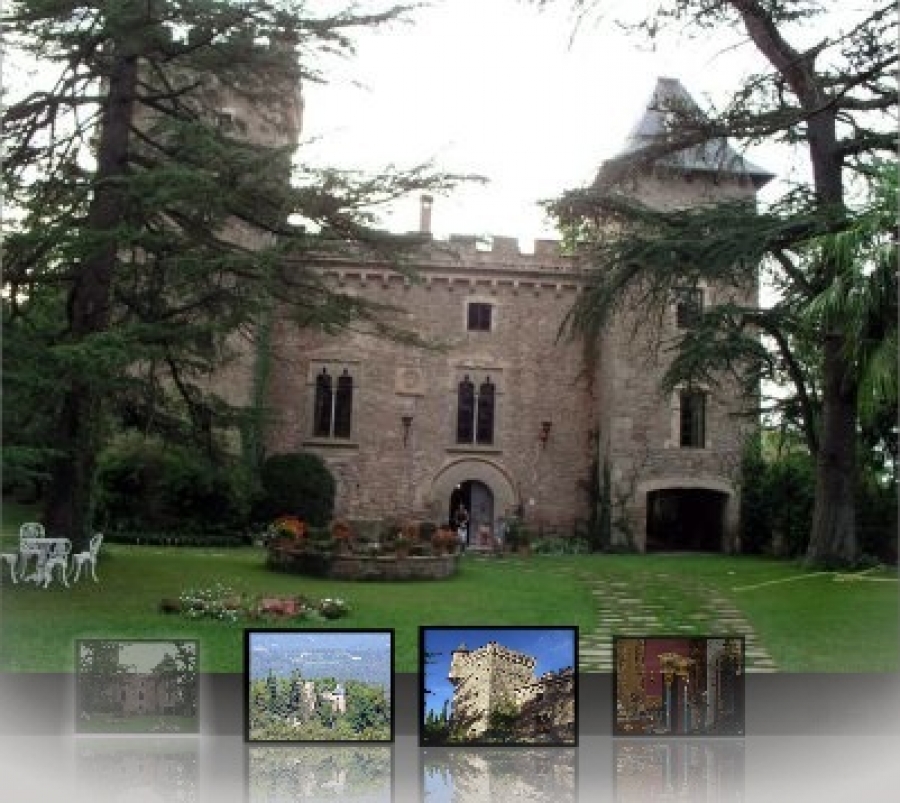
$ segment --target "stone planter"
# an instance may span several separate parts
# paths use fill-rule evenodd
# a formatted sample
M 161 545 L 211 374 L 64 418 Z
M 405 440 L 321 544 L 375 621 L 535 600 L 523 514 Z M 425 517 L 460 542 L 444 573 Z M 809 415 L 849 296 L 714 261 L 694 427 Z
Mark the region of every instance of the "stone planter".
M 395 556 L 382 556 L 338 555 L 333 558 L 328 576 L 333 579 L 398 580 L 432 580 L 443 579 L 453 576 L 458 569 L 458 556 L 409 556 L 402 558 Z

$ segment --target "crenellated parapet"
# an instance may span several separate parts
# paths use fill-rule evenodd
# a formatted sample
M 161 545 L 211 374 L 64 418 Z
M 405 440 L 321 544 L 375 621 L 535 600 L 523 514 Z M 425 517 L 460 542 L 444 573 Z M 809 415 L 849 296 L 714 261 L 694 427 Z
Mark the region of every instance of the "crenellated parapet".
M 489 642 L 484 646 L 473 651 L 463 650 L 458 650 L 454 652 L 451 663 L 450 679 L 461 682 L 471 675 L 488 666 L 496 672 L 502 673 L 505 671 L 513 673 L 520 678 L 523 672 L 532 673 L 536 662 L 535 658 L 505 647 L 494 642 Z
M 430 291 L 516 296 L 522 293 L 538 295 L 547 294 L 558 297 L 573 295 L 581 290 L 585 271 L 573 257 L 563 254 L 560 243 L 554 240 L 537 240 L 533 254 L 520 252 L 517 239 L 508 237 L 496 237 L 487 243 L 475 236 L 453 235 L 448 241 L 427 240 L 404 257 L 404 266 L 410 269 L 409 273 L 401 272 L 392 265 L 360 255 L 357 259 L 349 255 L 322 258 L 319 269 L 340 287 L 362 291 L 377 289 L 394 292 L 411 290 L 418 287 Z

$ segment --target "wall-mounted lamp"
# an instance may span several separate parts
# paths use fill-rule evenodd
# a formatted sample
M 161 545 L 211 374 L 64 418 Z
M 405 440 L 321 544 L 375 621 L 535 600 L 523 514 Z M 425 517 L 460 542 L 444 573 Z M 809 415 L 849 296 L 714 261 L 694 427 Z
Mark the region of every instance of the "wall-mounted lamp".
M 541 443 L 542 447 L 545 447 L 549 437 L 550 432 L 552 425 L 552 421 L 541 421 L 541 427 L 539 435 L 539 439 Z
M 410 430 L 413 420 L 413 415 L 406 414 L 401 416 L 401 421 L 403 428 L 403 444 L 405 448 L 408 443 L 409 434 Z

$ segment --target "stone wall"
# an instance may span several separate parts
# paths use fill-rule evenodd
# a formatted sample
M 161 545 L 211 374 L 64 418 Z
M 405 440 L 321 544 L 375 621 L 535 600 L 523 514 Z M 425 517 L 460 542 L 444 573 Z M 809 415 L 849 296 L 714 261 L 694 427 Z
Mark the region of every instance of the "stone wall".
M 274 334 L 275 354 L 269 399 L 273 419 L 267 443 L 270 451 L 312 450 L 327 460 L 338 481 L 337 516 L 364 518 L 407 516 L 443 522 L 449 517 L 450 492 L 463 480 L 477 480 L 488 485 L 494 497 L 493 522 L 520 509 L 532 524 L 566 526 L 585 516 L 584 486 L 591 458 L 587 436 L 594 410 L 587 383 L 581 376 L 581 345 L 557 340 L 559 329 L 578 292 L 581 277 L 545 243 L 534 255 L 520 255 L 502 238 L 495 239 L 492 251 L 481 251 L 457 238 L 453 247 L 436 245 L 423 252 L 415 265 L 420 279 L 414 282 L 388 269 L 347 264 L 321 266 L 340 290 L 397 308 L 390 320 L 436 343 L 434 350 L 421 349 L 357 333 L 333 337 L 300 330 L 281 319 Z M 354 378 L 353 428 L 350 440 L 312 438 L 314 377 L 322 367 L 335 372 L 347 370 Z M 494 442 L 489 445 L 460 445 L 455 442 L 457 384 L 467 375 L 476 383 L 489 377 L 497 392 Z M 492 331 L 466 331 L 466 309 L 471 301 L 493 305 Z M 539 440 L 543 421 L 552 422 L 548 439 Z

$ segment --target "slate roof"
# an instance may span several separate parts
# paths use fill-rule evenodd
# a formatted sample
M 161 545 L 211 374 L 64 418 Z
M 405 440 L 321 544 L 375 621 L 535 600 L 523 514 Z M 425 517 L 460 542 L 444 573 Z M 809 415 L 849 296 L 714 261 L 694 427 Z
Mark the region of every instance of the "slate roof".
M 678 79 L 670 78 L 659 78 L 647 108 L 628 136 L 624 148 L 615 161 L 636 154 L 664 138 L 666 133 L 666 120 L 672 109 L 702 116 L 700 108 Z M 723 136 L 655 159 L 655 164 L 686 172 L 712 172 L 736 175 L 744 174 L 751 178 L 757 187 L 761 187 L 774 177 L 772 173 L 754 164 L 737 153 Z

